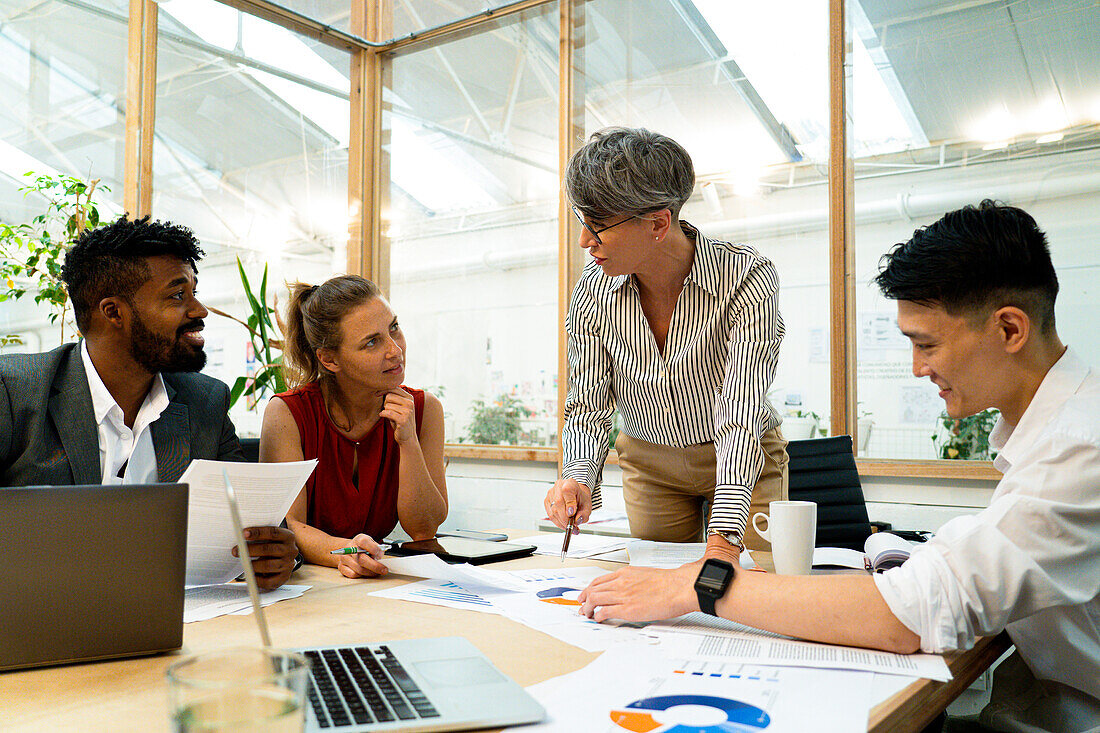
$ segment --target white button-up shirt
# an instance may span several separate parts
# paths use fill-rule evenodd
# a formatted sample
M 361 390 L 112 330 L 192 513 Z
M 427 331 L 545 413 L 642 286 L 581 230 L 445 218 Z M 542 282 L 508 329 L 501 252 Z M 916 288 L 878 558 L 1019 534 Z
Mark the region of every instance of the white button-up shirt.
M 906 564 L 875 577 L 880 591 L 896 618 L 920 637 L 922 650 L 929 652 L 971 648 L 976 637 L 1006 629 L 1036 680 L 1058 683 L 1084 694 L 1066 692 L 1066 704 L 1059 709 L 1056 700 L 1044 703 L 1051 730 L 1082 730 L 1100 725 L 1100 376 L 1069 349 L 1049 371 L 1015 429 L 999 420 L 989 442 L 999 453 L 993 465 L 1004 474 L 987 508 L 977 514 L 948 521 L 930 542 L 916 548 Z M 1047 685 L 1048 693 L 1056 696 L 1060 685 Z
M 163 380 L 159 373 L 155 375 L 150 389 L 138 412 L 132 428 L 125 426 L 123 411 L 108 391 L 90 358 L 86 342 L 81 343 L 81 354 L 90 390 L 94 417 L 97 425 L 102 484 L 133 484 L 152 483 L 159 480 L 150 426 L 168 406 L 169 401 Z

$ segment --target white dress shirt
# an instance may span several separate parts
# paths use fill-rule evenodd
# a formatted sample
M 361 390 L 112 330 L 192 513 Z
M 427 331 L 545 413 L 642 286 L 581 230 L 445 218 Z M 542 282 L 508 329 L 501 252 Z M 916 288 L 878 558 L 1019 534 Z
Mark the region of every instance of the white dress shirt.
M 1018 711 L 1000 711 L 999 724 L 1010 730 L 1083 731 L 1100 725 L 1100 376 L 1068 349 L 1047 374 L 1015 429 L 999 420 L 989 442 L 999 453 L 993 465 L 1004 474 L 987 508 L 977 514 L 951 520 L 927 543 L 917 547 L 904 565 L 875 577 L 878 588 L 896 618 L 920 637 L 925 652 L 971 648 L 976 637 L 1006 629 L 1043 693 L 1040 719 L 1017 698 Z
M 765 461 L 759 437 L 782 422 L 765 396 L 774 378 L 784 327 L 778 308 L 778 278 L 774 265 L 749 246 L 707 239 L 687 222 L 681 222 L 682 231 L 695 241 L 694 260 L 672 314 L 663 351 L 658 346 L 642 310 L 636 279 L 631 275 L 608 277 L 595 262 L 588 263 L 573 291 L 567 315 L 569 385 L 564 412 L 562 477 L 575 479 L 593 490 L 593 509 L 601 506 L 600 488 L 612 413 L 616 406 L 622 415 L 626 435 L 653 443 L 679 447 L 714 442 L 716 455 L 715 495 L 709 529 L 742 535 L 746 525 L 751 495 Z
M 103 484 L 134 484 L 153 483 L 159 480 L 150 426 L 170 404 L 163 380 L 159 373 L 155 375 L 150 389 L 138 412 L 132 428 L 125 426 L 123 411 L 108 391 L 90 358 L 85 340 L 81 345 L 81 354 L 90 389 L 94 417 L 96 421 L 99 444 L 99 453 Z

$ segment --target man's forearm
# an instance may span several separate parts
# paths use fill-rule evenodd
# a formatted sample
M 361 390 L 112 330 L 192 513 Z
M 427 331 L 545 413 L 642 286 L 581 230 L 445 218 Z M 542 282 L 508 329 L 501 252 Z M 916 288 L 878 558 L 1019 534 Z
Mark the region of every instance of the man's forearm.
M 716 605 L 719 615 L 747 625 L 795 637 L 822 642 L 886 650 L 901 653 L 911 653 L 920 649 L 920 638 L 902 624 L 890 610 L 871 577 L 866 575 L 780 576 L 738 571 L 727 593 Z

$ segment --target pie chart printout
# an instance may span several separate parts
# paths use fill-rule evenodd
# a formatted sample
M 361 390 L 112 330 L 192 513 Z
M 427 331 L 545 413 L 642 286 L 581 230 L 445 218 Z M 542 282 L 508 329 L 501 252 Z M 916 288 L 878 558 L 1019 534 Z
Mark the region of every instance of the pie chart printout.
M 579 607 L 581 605 L 577 598 L 581 589 L 566 587 L 554 587 L 546 589 L 537 592 L 537 596 L 542 602 L 554 604 Z
M 618 728 L 633 733 L 758 733 L 769 726 L 771 719 L 765 711 L 753 705 L 723 697 L 687 694 L 651 697 L 634 701 L 623 708 L 610 711 L 610 718 Z

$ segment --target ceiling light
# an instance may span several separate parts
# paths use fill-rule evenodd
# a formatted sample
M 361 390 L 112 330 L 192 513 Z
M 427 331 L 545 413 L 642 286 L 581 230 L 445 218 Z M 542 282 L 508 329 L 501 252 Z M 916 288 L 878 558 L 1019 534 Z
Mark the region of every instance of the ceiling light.
M 1001 141 L 993 142 L 983 145 L 982 149 L 986 151 L 1002 150 L 1007 148 L 1010 141 L 1006 140 Z
M 1042 135 L 1036 138 L 1036 144 L 1046 144 L 1058 142 L 1064 139 L 1064 133 L 1059 132 Z

